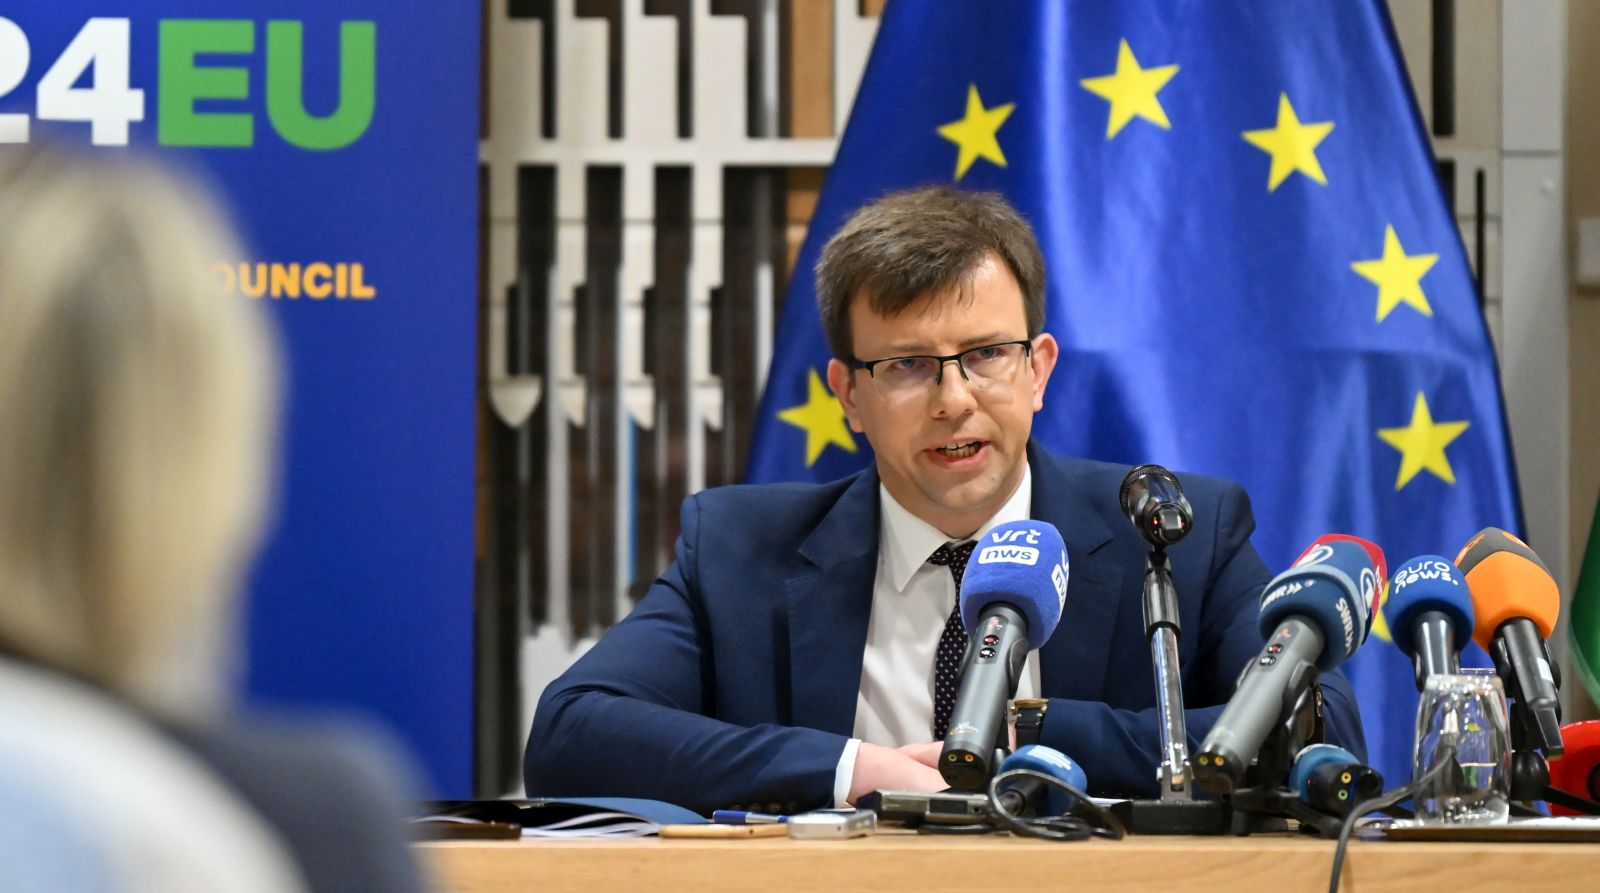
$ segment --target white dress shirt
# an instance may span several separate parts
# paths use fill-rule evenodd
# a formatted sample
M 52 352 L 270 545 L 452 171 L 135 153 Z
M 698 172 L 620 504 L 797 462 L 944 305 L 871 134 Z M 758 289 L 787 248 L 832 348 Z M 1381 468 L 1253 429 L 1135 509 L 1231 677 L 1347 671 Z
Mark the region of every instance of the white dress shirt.
M 834 791 L 836 805 L 845 805 L 859 744 L 864 741 L 891 747 L 932 740 L 935 657 L 940 636 L 958 597 L 950 567 L 927 563 L 929 555 L 952 539 L 899 504 L 880 482 L 880 531 L 877 567 L 852 738 L 843 751 L 836 772 Z M 1023 476 L 1013 496 L 969 539 L 978 540 L 995 526 L 1031 517 L 1031 471 L 1025 462 Z M 1017 698 L 1035 698 L 1039 689 L 1037 650 L 1029 652 L 1018 685 Z

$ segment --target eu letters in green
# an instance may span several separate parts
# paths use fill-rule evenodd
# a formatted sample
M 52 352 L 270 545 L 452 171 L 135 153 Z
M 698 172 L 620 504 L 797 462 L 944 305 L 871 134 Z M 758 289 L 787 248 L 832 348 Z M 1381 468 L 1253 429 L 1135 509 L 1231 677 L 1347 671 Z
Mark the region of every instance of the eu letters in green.
M 195 104 L 202 100 L 244 100 L 250 98 L 249 70 L 239 65 L 196 64 L 199 55 L 250 55 L 255 49 L 255 23 L 245 20 L 168 19 L 160 22 L 158 138 L 163 145 L 215 147 L 249 147 L 254 143 L 254 115 L 249 112 L 198 111 Z M 332 150 L 346 147 L 361 137 L 370 126 L 375 106 L 376 78 L 376 25 L 368 20 L 340 23 L 339 106 L 330 114 L 319 117 L 306 112 L 303 101 L 303 23 L 278 20 L 267 23 L 266 52 L 266 102 L 268 118 L 274 130 L 287 142 L 308 150 Z

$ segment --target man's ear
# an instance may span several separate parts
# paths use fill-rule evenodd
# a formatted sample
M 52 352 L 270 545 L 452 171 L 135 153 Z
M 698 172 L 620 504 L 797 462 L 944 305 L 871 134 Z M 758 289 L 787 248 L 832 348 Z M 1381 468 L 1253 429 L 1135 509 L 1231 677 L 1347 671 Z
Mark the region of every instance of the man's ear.
M 827 376 L 829 387 L 840 402 L 852 431 L 859 433 L 865 432 L 860 417 L 852 371 L 846 364 L 834 357 L 829 362 L 827 369 Z
M 1031 365 L 1033 372 L 1033 389 L 1032 396 L 1033 410 L 1037 412 L 1043 409 L 1043 399 L 1047 384 L 1059 357 L 1059 346 L 1054 337 L 1046 332 L 1035 338 L 1031 358 Z

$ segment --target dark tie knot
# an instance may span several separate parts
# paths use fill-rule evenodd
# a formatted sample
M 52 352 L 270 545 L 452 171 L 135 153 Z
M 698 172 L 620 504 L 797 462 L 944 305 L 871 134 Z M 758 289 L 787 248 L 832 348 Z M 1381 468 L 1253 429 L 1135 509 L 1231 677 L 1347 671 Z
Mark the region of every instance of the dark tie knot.
M 946 543 L 934 551 L 927 561 L 932 564 L 964 569 L 970 555 L 976 545 L 975 541 L 968 541 L 957 544 Z

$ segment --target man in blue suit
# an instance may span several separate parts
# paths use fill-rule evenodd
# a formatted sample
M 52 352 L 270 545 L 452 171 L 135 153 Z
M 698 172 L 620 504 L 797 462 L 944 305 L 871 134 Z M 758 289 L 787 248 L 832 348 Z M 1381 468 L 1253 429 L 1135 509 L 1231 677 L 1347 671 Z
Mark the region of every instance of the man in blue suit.
M 1149 796 L 1158 788 L 1155 688 L 1140 605 L 1145 544 L 1121 513 L 1117 495 L 1124 467 L 1055 456 L 1028 440 L 1060 349 L 1044 328 L 1043 261 L 1031 227 L 1000 196 L 931 186 L 887 196 L 859 210 L 825 247 L 817 269 L 820 312 L 834 356 L 827 377 L 853 429 L 868 436 L 876 467 L 831 484 L 723 487 L 686 500 L 676 559 L 632 612 L 548 688 L 540 700 L 524 761 L 529 795 L 626 795 L 673 801 L 703 812 L 728 807 L 790 812 L 848 802 L 876 788 L 943 790 L 935 765 L 966 637 L 952 613 L 970 543 L 1000 523 L 1032 517 L 1055 524 L 1065 540 L 1071 567 L 1060 627 L 1026 663 L 1017 696 L 1048 698 L 1039 741 L 1077 759 L 1096 793 Z M 1192 534 L 1169 552 L 1180 600 L 1183 683 L 1191 752 L 1219 715 L 1243 666 L 1259 651 L 1258 598 L 1270 574 L 1248 540 L 1254 526 L 1246 495 L 1237 484 L 1184 474 L 1195 517 Z M 1359 715 L 1347 681 L 1338 671 L 1323 676 L 1329 739 L 1364 757 Z

